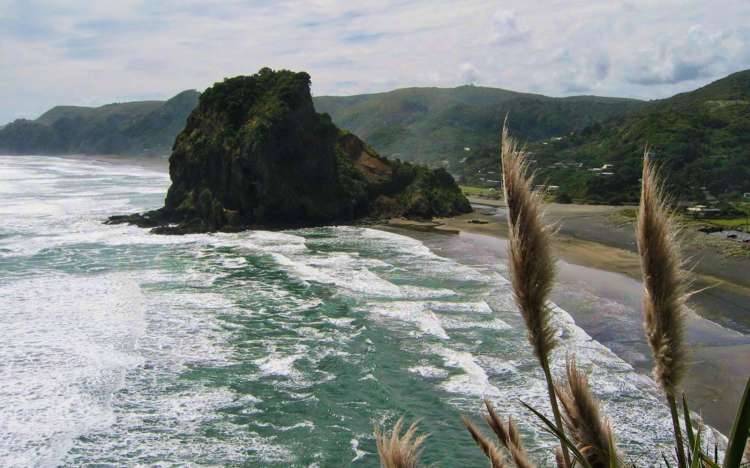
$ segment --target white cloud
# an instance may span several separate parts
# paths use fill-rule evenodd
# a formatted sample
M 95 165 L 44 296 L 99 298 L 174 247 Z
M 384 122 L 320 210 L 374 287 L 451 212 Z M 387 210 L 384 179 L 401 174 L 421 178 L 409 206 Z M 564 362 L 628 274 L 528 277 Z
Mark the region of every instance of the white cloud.
M 734 62 L 731 49 L 731 43 L 736 33 L 721 30 L 710 32 L 700 26 L 692 26 L 687 33 L 664 43 L 641 50 L 637 55 L 630 57 L 631 63 L 627 76 L 629 81 L 636 84 L 648 85 L 653 84 L 671 84 L 711 77 L 721 73 L 727 71 L 727 64 Z
M 479 80 L 480 74 L 476 67 L 472 64 L 468 62 L 465 62 L 460 65 L 459 69 L 460 73 L 460 81 L 464 84 L 475 84 Z
M 556 95 L 587 93 L 653 98 L 688 90 L 750 65 L 750 3 L 743 0 L 664 0 L 657 3 L 646 0 L 630 0 L 626 3 L 585 0 L 570 2 L 534 0 L 506 0 L 499 11 L 495 0 L 366 0 L 355 2 L 343 0 L 230 0 L 219 3 L 208 0 L 119 1 L 106 3 L 77 0 L 0 0 L 0 123 L 19 117 L 35 117 L 54 104 L 85 104 L 169 96 L 188 88 L 202 89 L 227 76 L 253 73 L 264 66 L 305 70 L 312 74 L 314 94 L 346 94 L 381 91 L 404 86 L 452 86 L 480 81 L 484 85 Z
M 492 17 L 492 30 L 490 38 L 490 42 L 496 44 L 506 44 L 522 40 L 526 38 L 530 35 L 530 30 L 518 20 L 514 12 L 506 10 L 497 10 Z

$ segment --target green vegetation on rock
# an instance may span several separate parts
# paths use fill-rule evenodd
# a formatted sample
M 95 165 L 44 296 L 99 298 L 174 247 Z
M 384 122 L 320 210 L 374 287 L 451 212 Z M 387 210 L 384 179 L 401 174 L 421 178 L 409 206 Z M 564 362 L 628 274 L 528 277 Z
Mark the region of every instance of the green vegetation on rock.
M 157 232 L 174 233 L 241 229 L 255 226 L 290 227 L 345 222 L 358 219 L 402 216 L 421 218 L 452 215 L 471 211 L 470 205 L 448 172 L 384 158 L 354 135 L 336 127 L 328 115 L 316 113 L 310 93 L 310 76 L 304 72 L 276 71 L 264 68 L 257 74 L 226 79 L 205 91 L 175 142 L 170 161 L 171 186 L 168 192 L 164 208 L 147 214 L 112 218 L 110 222 L 131 222 L 144 226 L 159 227 Z

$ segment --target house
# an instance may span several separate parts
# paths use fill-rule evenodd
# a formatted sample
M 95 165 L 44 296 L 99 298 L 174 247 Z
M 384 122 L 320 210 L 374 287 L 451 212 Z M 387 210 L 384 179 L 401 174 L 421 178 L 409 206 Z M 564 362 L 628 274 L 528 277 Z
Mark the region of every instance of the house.
M 721 216 L 721 209 L 712 207 L 708 207 L 705 205 L 695 205 L 687 208 L 687 213 L 696 218 L 713 218 Z
M 550 167 L 555 168 L 581 168 L 583 164 L 576 161 L 560 161 L 555 163 Z
M 549 193 L 558 191 L 559 190 L 559 186 L 553 185 L 536 185 L 533 190 L 537 192 L 545 193 Z
M 599 175 L 605 175 L 610 176 L 614 174 L 613 170 L 614 168 L 614 164 L 609 163 L 605 163 L 601 167 L 591 168 L 588 170 L 590 171 L 599 173 Z

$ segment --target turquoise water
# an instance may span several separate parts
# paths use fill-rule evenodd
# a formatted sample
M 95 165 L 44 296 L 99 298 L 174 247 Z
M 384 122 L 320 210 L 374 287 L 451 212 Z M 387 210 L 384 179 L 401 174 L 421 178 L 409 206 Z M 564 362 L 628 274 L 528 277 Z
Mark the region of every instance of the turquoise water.
M 158 236 L 131 226 L 108 226 L 101 223 L 109 215 L 160 207 L 169 176 L 140 167 L 49 157 L 0 157 L 0 466 L 244 465 L 249 466 L 378 466 L 371 429 L 377 424 L 391 424 L 403 414 L 409 422 L 421 417 L 421 427 L 429 434 L 424 460 L 444 466 L 486 466 L 458 418 L 462 412 L 478 418 L 483 396 L 494 400 L 499 411 L 521 420 L 527 444 L 541 457 L 553 443 L 519 404 L 520 399 L 546 410 L 544 380 L 529 349 L 501 264 L 471 265 L 437 255 L 417 239 L 363 227 L 330 227 L 279 232 L 256 231 L 233 234 Z M 559 310 L 562 345 L 553 364 L 558 374 L 566 351 L 575 349 L 615 425 L 620 444 L 635 460 L 670 439 L 668 414 L 654 392 L 654 384 L 576 326 L 566 312 Z

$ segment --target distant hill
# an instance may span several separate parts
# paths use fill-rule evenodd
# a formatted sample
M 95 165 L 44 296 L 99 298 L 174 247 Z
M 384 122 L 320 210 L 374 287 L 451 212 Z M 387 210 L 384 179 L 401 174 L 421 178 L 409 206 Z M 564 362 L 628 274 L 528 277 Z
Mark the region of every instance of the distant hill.
M 465 147 L 475 149 L 493 144 L 497 139 L 499 124 L 507 113 L 511 114 L 511 127 L 516 135 L 526 140 L 536 140 L 569 133 L 616 116 L 626 115 L 642 107 L 646 103 L 636 100 L 587 96 L 559 98 L 477 86 L 463 86 L 455 88 L 406 88 L 383 93 L 348 96 L 322 96 L 313 98 L 317 112 L 328 112 L 337 125 L 360 135 L 380 153 L 390 157 L 436 165 L 449 161 L 453 169 L 464 156 Z M 58 105 L 35 120 L 18 120 L 0 129 L 0 153 L 43 154 L 58 153 L 111 154 L 161 154 L 169 152 L 176 136 L 183 128 L 188 115 L 197 104 L 199 92 L 186 91 L 167 101 L 147 101 L 111 104 L 95 108 Z
M 604 202 L 629 202 L 637 199 L 641 157 L 647 143 L 672 183 L 675 196 L 700 200 L 706 193 L 719 197 L 738 197 L 738 193 L 750 192 L 750 70 L 733 74 L 692 92 L 679 94 L 667 99 L 651 101 L 585 96 L 558 98 L 477 86 L 450 88 L 407 88 L 381 93 L 350 96 L 320 96 L 313 99 L 316 110 L 330 114 L 335 125 L 354 132 L 383 156 L 444 167 L 465 183 L 488 186 L 498 185 L 499 167 L 497 152 L 498 129 L 507 113 L 512 134 L 529 144 L 540 184 L 558 185 L 561 198 Z M 63 153 L 168 154 L 178 133 L 184 128 L 186 118 L 198 102 L 198 91 L 186 91 L 169 100 L 113 104 L 96 108 L 63 106 L 53 108 L 34 121 L 19 120 L 0 128 L 0 153 Z M 598 171 L 588 170 L 610 164 L 614 167 Z
M 742 192 L 750 192 L 750 70 L 730 75 L 697 90 L 648 103 L 635 113 L 596 124 L 557 141 L 538 142 L 530 145 L 529 149 L 534 153 L 540 182 L 558 185 L 572 197 L 594 201 L 611 202 L 635 201 L 638 196 L 641 161 L 645 145 L 649 146 L 652 157 L 658 161 L 670 183 L 671 193 L 676 197 L 697 200 L 714 197 L 723 198 L 739 198 Z M 591 171 L 596 167 L 601 168 L 605 163 L 613 166 L 607 170 Z M 488 154 L 485 161 L 488 166 L 496 156 Z M 570 167 L 572 162 L 582 164 L 580 168 Z
M 317 111 L 329 113 L 336 124 L 358 134 L 381 154 L 406 160 L 438 164 L 447 162 L 449 169 L 456 171 L 459 160 L 483 147 L 496 145 L 500 125 L 506 114 L 510 114 L 510 126 L 513 133 L 523 140 L 538 140 L 567 134 L 608 119 L 633 113 L 645 105 L 643 101 L 627 99 L 584 96 L 557 98 L 478 86 L 463 86 L 455 88 L 408 88 L 382 93 L 342 97 L 328 96 L 316 97 L 314 101 Z
M 184 128 L 187 117 L 196 106 L 200 93 L 189 89 L 166 101 L 146 101 L 110 104 L 99 107 L 57 106 L 51 109 L 35 120 L 19 119 L 0 128 L 0 153 L 21 154 L 107 154 L 140 155 L 166 154 L 170 151 L 176 135 Z

